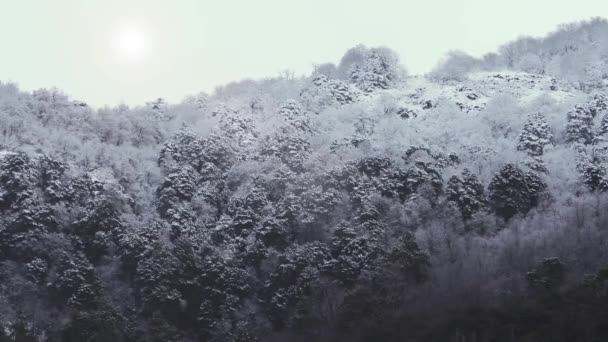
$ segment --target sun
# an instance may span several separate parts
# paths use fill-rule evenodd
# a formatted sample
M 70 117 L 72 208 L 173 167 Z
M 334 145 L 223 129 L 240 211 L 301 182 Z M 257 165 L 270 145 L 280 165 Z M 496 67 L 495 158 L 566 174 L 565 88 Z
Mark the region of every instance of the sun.
M 150 49 L 151 39 L 149 32 L 144 26 L 131 23 L 132 24 L 121 25 L 116 28 L 113 33 L 111 39 L 111 43 L 114 56 L 120 63 L 137 64 L 144 62 Z

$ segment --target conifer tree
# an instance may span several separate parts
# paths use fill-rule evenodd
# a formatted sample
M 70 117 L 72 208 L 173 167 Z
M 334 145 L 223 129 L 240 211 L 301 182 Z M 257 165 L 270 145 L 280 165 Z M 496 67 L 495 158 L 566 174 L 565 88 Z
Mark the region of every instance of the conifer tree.
M 522 133 L 519 135 L 517 149 L 525 152 L 532 156 L 539 156 L 543 154 L 545 146 L 550 144 L 553 137 L 544 115 L 540 113 L 530 114 L 524 126 Z
M 465 169 L 460 177 L 458 176 L 452 176 L 448 182 L 446 192 L 448 201 L 454 203 L 460 210 L 464 220 L 470 219 L 474 214 L 482 209 L 486 206 L 486 202 L 484 188 L 477 178 L 475 174 L 471 173 L 468 169 Z
M 579 143 L 587 145 L 592 144 L 594 139 L 593 128 L 593 116 L 590 110 L 585 106 L 576 105 L 574 109 L 567 113 L 567 118 L 568 122 L 566 126 L 566 141 L 570 143 Z
M 367 59 L 363 65 L 358 65 L 354 67 L 351 73 L 351 83 L 355 84 L 358 88 L 367 93 L 372 92 L 377 89 L 388 89 L 396 77 L 393 71 L 389 61 L 386 57 L 380 54 L 378 50 L 372 49 L 369 53 Z

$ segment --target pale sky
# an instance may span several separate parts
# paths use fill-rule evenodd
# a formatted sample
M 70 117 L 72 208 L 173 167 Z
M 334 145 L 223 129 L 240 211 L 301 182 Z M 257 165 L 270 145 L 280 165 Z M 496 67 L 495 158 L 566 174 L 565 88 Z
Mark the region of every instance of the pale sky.
M 539 36 L 555 29 L 560 24 L 596 17 L 608 17 L 608 0 L 555 1 L 549 0 L 285 0 L 0 0 L 0 80 L 15 82 L 24 90 L 56 86 L 72 97 L 93 105 L 140 104 L 158 97 L 174 102 L 180 101 L 185 95 L 214 90 L 215 86 L 246 78 L 261 78 L 276 75 L 287 68 L 298 74 L 309 73 L 314 63 L 337 62 L 347 49 L 361 43 L 370 46 L 387 46 L 398 52 L 410 73 L 417 74 L 430 71 L 447 51 L 457 49 L 476 56 L 495 50 L 499 45 L 523 35 Z

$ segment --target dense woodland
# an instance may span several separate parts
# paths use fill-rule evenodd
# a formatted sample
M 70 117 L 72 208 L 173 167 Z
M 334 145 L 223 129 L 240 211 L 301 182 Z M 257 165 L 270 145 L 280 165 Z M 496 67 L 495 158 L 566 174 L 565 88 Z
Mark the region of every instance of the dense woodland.
M 517 341 L 600 342 L 608 338 L 608 21 L 599 19 L 564 26 L 544 38 L 521 38 L 480 59 L 454 51 L 427 76 L 409 76 L 392 50 L 359 46 L 347 51 L 340 63 L 317 65 L 313 74 L 299 77 L 287 72 L 271 79 L 239 81 L 170 105 L 160 98 L 134 109 L 126 106 L 93 108 L 53 88 L 24 93 L 14 84 L 0 83 L 0 341 L 241 341 L 405 341 L 512 342 Z

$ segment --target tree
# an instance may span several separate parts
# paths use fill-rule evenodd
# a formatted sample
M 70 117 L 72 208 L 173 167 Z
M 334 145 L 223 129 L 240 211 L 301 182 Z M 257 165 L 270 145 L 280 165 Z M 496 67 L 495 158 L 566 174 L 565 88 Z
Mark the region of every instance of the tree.
M 279 110 L 279 114 L 287 124 L 293 127 L 297 132 L 306 133 L 311 133 L 310 121 L 307 114 L 299 104 L 294 100 L 290 99 L 283 104 Z
M 608 133 L 608 111 L 607 113 L 603 115 L 601 120 L 599 130 L 598 135 L 603 137 L 604 136 Z
M 101 298 L 102 289 L 101 284 L 95 273 L 95 269 L 87 259 L 80 255 L 71 256 L 65 253 L 59 261 L 56 277 L 49 282 L 49 287 L 57 297 L 56 299 L 70 306 L 82 309 L 91 309 L 99 307 Z
M 435 168 L 433 164 L 421 161 L 418 161 L 406 171 L 406 183 L 408 191 L 411 194 L 415 193 L 425 184 L 429 186 L 431 191 L 430 194 L 433 198 L 437 196 L 443 191 L 443 182 L 440 171 Z
M 355 87 L 347 83 L 340 80 L 330 79 L 326 76 L 321 74 L 313 77 L 309 85 L 300 92 L 300 98 L 305 107 L 309 110 L 317 114 L 328 108 L 333 108 L 356 102 L 358 99 L 360 91 Z
M 458 176 L 452 176 L 448 182 L 446 190 L 447 200 L 455 204 L 459 209 L 464 220 L 468 220 L 476 213 L 486 207 L 486 202 L 484 187 L 478 180 L 476 175 L 465 169 L 460 177 Z
M 570 143 L 579 143 L 587 145 L 591 144 L 594 140 L 593 127 L 593 116 L 591 111 L 585 106 L 576 105 L 574 109 L 567 113 L 567 118 L 568 122 L 565 129 L 566 141 Z
M 212 116 L 219 118 L 219 127 L 224 136 L 228 136 L 238 149 L 238 152 L 242 152 L 249 151 L 251 147 L 257 140 L 260 135 L 252 119 L 239 111 L 231 108 L 226 105 L 222 104 L 215 109 L 212 113 Z M 246 153 L 242 153 L 241 158 L 247 158 Z
M 588 97 L 587 102 L 587 106 L 589 111 L 594 118 L 603 114 L 608 114 L 608 97 L 600 93 L 594 93 Z
M 146 106 L 150 111 L 154 119 L 161 121 L 167 121 L 172 118 L 169 112 L 168 104 L 165 99 L 161 98 L 157 98 L 155 101 L 146 102 Z
M 399 238 L 386 257 L 387 262 L 392 266 L 397 268 L 400 273 L 405 276 L 412 279 L 417 282 L 427 279 L 428 275 L 428 269 L 430 266 L 429 256 L 421 250 L 417 243 L 414 234 L 407 232 Z
M 186 167 L 171 173 L 166 177 L 161 185 L 157 190 L 157 194 L 159 201 L 158 211 L 161 215 L 161 217 L 166 217 L 171 209 L 176 209 L 183 203 L 189 203 L 194 195 L 196 180 L 192 169 Z
M 120 213 L 108 199 L 103 199 L 95 203 L 93 209 L 86 213 L 86 215 L 78 221 L 73 223 L 75 232 L 75 235 L 79 236 L 82 240 L 85 253 L 91 262 L 95 263 L 104 255 L 109 254 L 109 249 L 116 246 L 119 237 L 122 233 L 124 229 L 124 225 L 120 218 Z
M 158 160 L 158 165 L 161 167 L 170 171 L 178 165 L 188 164 L 196 170 L 200 172 L 202 168 L 201 161 L 204 141 L 194 133 L 191 127 L 184 123 L 179 130 L 170 141 L 166 142 L 162 148 Z
M 331 274 L 339 280 L 346 286 L 352 286 L 356 281 L 363 269 L 375 268 L 374 261 L 378 256 L 378 250 L 374 244 L 372 239 L 365 235 L 358 235 L 356 231 L 345 223 L 343 223 L 334 230 L 334 235 L 331 241 L 331 252 L 333 259 L 323 266 Z
M 304 137 L 298 134 L 290 134 L 288 130 L 283 132 L 275 134 L 274 136 L 267 136 L 263 142 L 262 149 L 262 154 L 268 156 L 274 156 L 278 158 L 293 171 L 298 172 L 303 171 L 303 165 L 310 154 L 310 144 L 306 137 Z
M 546 185 L 540 177 L 532 172 L 524 172 L 513 164 L 508 163 L 499 172 L 495 174 L 490 183 L 488 188 L 490 205 L 496 214 L 507 220 L 518 214 L 526 214 L 539 203 L 543 193 L 546 189 Z
M 10 208 L 19 209 L 19 204 L 35 195 L 33 191 L 38 178 L 36 165 L 24 152 L 9 152 L 0 158 L 0 209 L 6 209 Z
M 543 154 L 545 146 L 551 144 L 553 136 L 543 114 L 539 113 L 534 113 L 529 115 L 522 132 L 518 138 L 518 142 L 517 149 L 525 152 L 532 156 L 540 156 Z
M 606 169 L 598 155 L 593 150 L 590 156 L 582 146 L 577 147 L 577 161 L 576 168 L 584 184 L 592 191 L 608 191 L 608 179 L 606 179 Z
M 549 291 L 550 292 L 554 291 L 561 285 L 564 280 L 565 274 L 565 268 L 562 262 L 557 258 L 546 258 L 534 269 L 526 274 L 527 281 L 531 289 L 538 291 L 545 292 Z
M 312 302 L 314 291 L 319 287 L 322 268 L 331 257 L 330 252 L 326 245 L 319 242 L 313 242 L 298 246 L 294 246 L 288 249 L 281 257 L 277 266 L 264 286 L 262 293 L 263 302 L 270 320 L 277 329 L 295 325 L 300 321 L 316 313 L 306 309 Z
M 68 165 L 58 159 L 49 157 L 45 155 L 38 159 L 39 175 L 39 185 L 44 191 L 47 202 L 54 204 L 63 200 L 68 200 L 71 196 L 71 190 L 66 182 L 66 175 L 65 175 Z
M 356 85 L 360 89 L 366 93 L 370 93 L 377 89 L 388 89 L 398 77 L 395 73 L 395 67 L 391 65 L 389 59 L 381 54 L 377 49 L 371 49 L 366 57 L 364 64 L 355 66 L 351 72 L 350 78 L 350 82 Z

